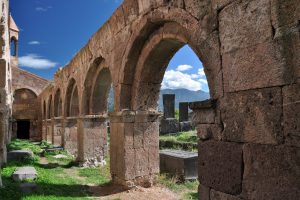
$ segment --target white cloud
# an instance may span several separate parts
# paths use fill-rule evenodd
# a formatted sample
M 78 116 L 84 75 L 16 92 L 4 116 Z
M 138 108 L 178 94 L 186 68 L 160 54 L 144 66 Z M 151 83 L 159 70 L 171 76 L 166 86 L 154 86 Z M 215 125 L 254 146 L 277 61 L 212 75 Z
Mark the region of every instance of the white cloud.
M 198 71 L 199 76 L 201 77 L 205 77 L 205 75 L 204 68 L 200 68 Z
M 39 45 L 41 43 L 38 41 L 31 41 L 27 44 L 32 45 Z
M 175 69 L 178 71 L 186 71 L 192 69 L 193 67 L 189 65 L 180 65 Z
M 36 69 L 47 69 L 55 67 L 57 64 L 57 63 L 44 58 L 38 55 L 34 54 L 28 54 L 28 55 L 20 57 L 19 58 L 19 65 L 23 67 L 26 67 Z
M 207 83 L 208 82 L 204 82 L 205 79 L 195 80 L 193 79 L 192 75 L 173 70 L 168 70 L 170 71 L 166 71 L 162 84 L 162 89 L 178 89 L 183 88 L 194 91 L 202 90 Z
M 39 12 L 45 12 L 54 7 L 51 6 L 43 7 L 38 6 L 40 7 L 36 7 L 35 10 Z

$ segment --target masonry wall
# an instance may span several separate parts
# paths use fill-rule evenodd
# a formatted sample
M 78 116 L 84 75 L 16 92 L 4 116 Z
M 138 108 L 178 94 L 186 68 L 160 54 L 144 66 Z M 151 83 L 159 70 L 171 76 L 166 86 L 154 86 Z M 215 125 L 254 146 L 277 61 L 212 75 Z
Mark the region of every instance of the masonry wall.
M 6 162 L 6 145 L 10 140 L 10 125 L 9 120 L 10 122 L 11 108 L 11 82 L 10 59 L 9 36 L 8 24 L 9 14 L 8 9 L 9 11 L 9 4 L 8 0 L 0 0 L 1 11 L 0 16 L 1 17 L 0 26 L 0 166 Z M 1 175 L 0 177 L 0 187 L 1 185 Z
M 38 101 L 38 96 L 46 87 L 49 83 L 48 81 L 35 75 L 21 69 L 17 67 L 12 67 L 12 93 L 14 94 L 13 98 L 12 121 L 13 130 L 12 131 L 12 137 L 17 137 L 17 124 L 19 120 L 28 120 L 30 123 L 30 140 L 36 140 L 40 139 L 41 125 L 39 121 L 38 122 L 41 112 L 42 112 L 39 100 Z
M 114 182 L 130 186 L 137 184 L 151 186 L 159 172 L 158 145 L 157 100 L 166 65 L 176 51 L 186 44 L 190 45 L 203 63 L 209 86 L 212 102 L 190 104 L 195 113 L 194 123 L 198 124 L 199 146 L 199 180 L 201 184 L 199 188 L 200 199 L 218 200 L 223 199 L 296 199 L 299 194 L 299 138 L 299 104 L 300 52 L 299 29 L 300 12 L 297 0 L 216 0 L 212 1 L 208 0 L 125 0 L 108 21 L 93 35 L 89 41 L 65 67 L 57 72 L 54 78 L 53 90 L 44 91 L 40 97 L 43 101 L 54 95 L 56 90 L 60 89 L 62 93 L 63 110 L 69 105 L 66 100 L 69 84 L 76 82 L 79 105 L 78 117 L 84 116 L 84 106 L 86 91 L 91 91 L 92 87 L 86 87 L 85 82 L 92 77 L 88 76 L 89 71 L 94 65 L 108 68 L 111 74 L 115 95 L 115 112 L 110 114 L 111 128 L 111 171 Z M 82 133 L 78 132 L 78 143 L 83 143 L 81 137 Z

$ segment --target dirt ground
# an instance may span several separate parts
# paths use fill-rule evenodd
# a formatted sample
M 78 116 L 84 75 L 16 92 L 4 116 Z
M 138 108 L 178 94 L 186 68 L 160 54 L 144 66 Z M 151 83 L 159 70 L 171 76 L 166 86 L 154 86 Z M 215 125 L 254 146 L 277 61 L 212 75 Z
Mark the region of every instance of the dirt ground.
M 90 186 L 90 192 L 91 192 L 94 199 L 107 200 L 160 200 L 179 200 L 179 198 L 174 193 L 169 190 L 168 189 L 157 186 L 150 188 L 138 188 L 140 187 L 127 191 L 121 191 L 113 186 L 97 187 Z

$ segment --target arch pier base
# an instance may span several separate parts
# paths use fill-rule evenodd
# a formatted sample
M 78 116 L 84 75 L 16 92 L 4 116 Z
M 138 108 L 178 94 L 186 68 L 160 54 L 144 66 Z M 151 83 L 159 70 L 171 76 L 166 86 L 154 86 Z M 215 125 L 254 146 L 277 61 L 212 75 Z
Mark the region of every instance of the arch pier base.
M 42 122 L 42 140 L 46 141 L 47 139 L 47 122 L 48 121 L 44 120 Z
M 64 143 L 64 148 L 71 154 L 76 157 L 77 157 L 78 153 L 78 141 L 77 143 L 78 137 L 78 117 L 69 117 L 65 119 L 65 124 Z
M 46 135 L 46 141 L 50 143 L 53 143 L 53 126 L 52 121 L 51 119 L 47 119 L 46 122 L 46 130 L 47 128 Z
M 57 146 L 63 146 L 64 144 L 63 145 L 64 131 L 64 121 L 62 117 L 55 117 L 53 120 L 53 128 L 54 132 L 53 139 L 53 144 Z
M 97 162 L 103 161 L 107 153 L 107 116 L 101 115 L 89 115 L 78 119 L 78 154 L 77 161 L 84 164 L 89 165 L 96 165 Z
M 113 183 L 122 185 L 129 188 L 139 185 L 146 187 L 150 187 L 156 182 L 159 171 L 159 124 L 158 119 L 160 115 L 157 111 L 138 111 L 124 110 L 120 112 L 115 112 L 110 114 L 110 126 L 111 130 L 110 147 L 110 164 Z

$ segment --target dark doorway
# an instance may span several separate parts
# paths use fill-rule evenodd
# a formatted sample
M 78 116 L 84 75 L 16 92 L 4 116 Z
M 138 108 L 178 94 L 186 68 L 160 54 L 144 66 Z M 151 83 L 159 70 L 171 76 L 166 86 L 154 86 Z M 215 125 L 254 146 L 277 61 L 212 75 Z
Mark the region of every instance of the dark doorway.
M 30 121 L 28 120 L 19 120 L 21 121 L 17 121 L 17 138 L 20 139 L 29 139 L 30 137 Z

